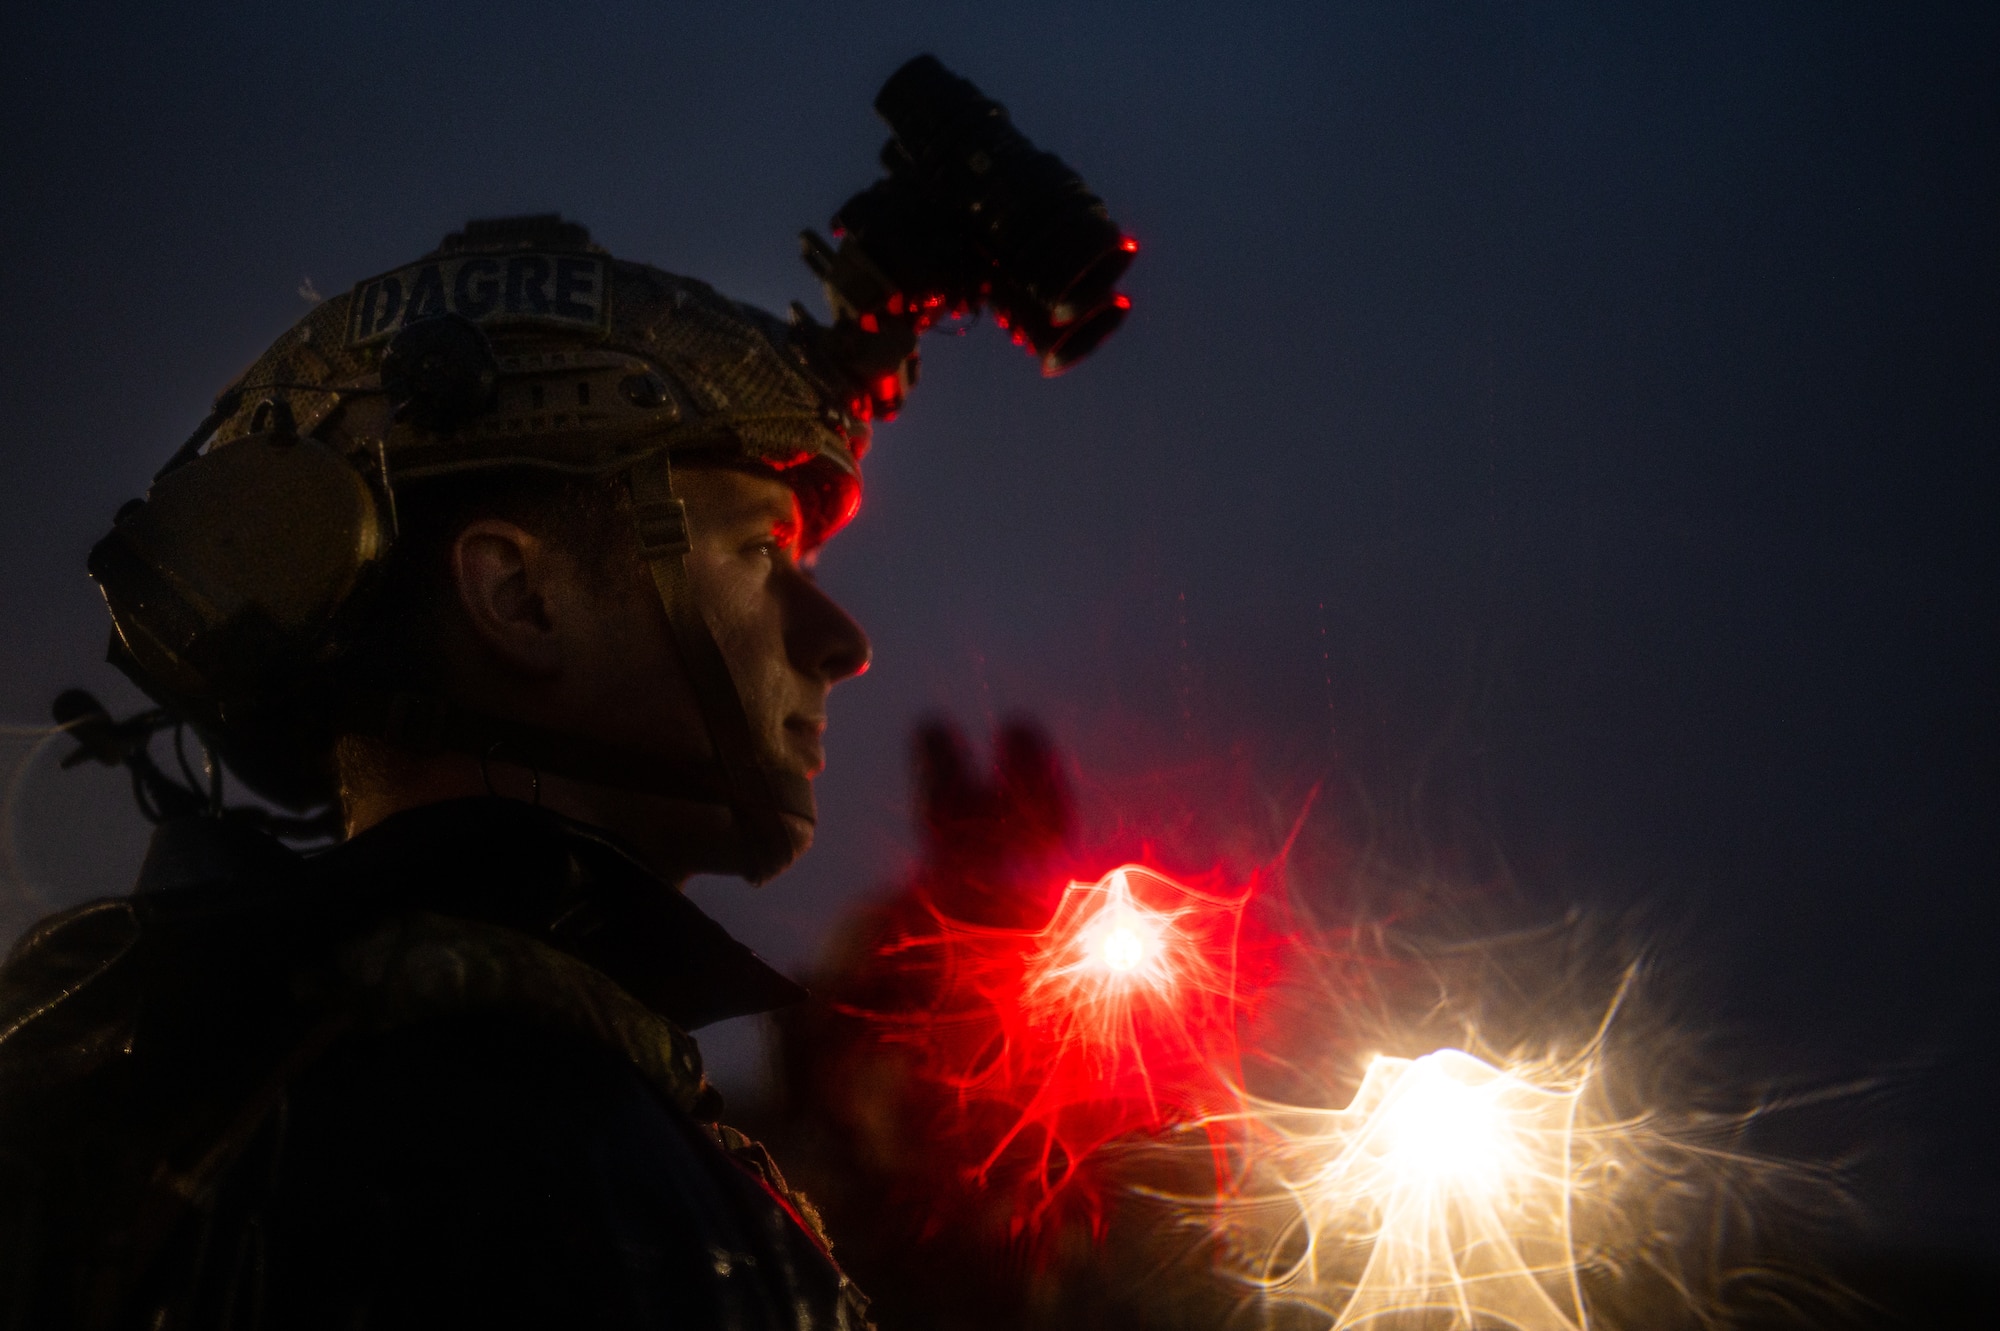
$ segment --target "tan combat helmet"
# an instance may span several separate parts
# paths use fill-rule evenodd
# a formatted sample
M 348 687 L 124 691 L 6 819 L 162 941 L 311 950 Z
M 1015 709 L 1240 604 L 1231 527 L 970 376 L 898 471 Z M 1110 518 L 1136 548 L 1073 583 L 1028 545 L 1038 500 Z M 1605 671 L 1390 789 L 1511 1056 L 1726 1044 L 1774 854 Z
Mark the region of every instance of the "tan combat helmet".
M 672 486 L 673 459 L 693 455 L 768 468 L 795 488 L 805 521 L 804 544 L 815 549 L 855 513 L 868 431 L 782 320 L 722 296 L 704 283 L 608 256 L 579 224 L 547 216 L 472 222 L 427 256 L 324 302 L 277 341 L 219 400 L 212 420 L 160 473 L 146 502 L 128 508 L 91 560 L 112 612 L 120 660 L 154 695 L 219 731 L 298 705 L 292 690 L 339 653 L 377 565 L 396 537 L 396 490 L 411 481 L 506 466 L 627 479 L 638 538 L 704 711 L 717 760 L 709 772 L 670 771 L 654 758 L 469 713 L 442 699 L 405 694 L 349 700 L 333 726 L 427 747 L 505 754 L 556 771 L 730 806 L 760 874 L 776 870 L 791 853 L 779 814 L 813 817 L 810 783 L 760 762 L 739 696 L 688 587 L 685 518 Z

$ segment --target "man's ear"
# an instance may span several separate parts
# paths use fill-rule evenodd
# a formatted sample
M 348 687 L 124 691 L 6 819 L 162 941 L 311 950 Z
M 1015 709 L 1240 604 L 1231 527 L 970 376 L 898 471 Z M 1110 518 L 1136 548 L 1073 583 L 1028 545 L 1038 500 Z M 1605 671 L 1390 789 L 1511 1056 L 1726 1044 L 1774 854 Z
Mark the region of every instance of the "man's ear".
M 515 524 L 495 519 L 485 519 L 469 523 L 454 540 L 450 553 L 451 570 L 458 595 L 474 638 L 509 668 L 530 677 L 547 678 L 559 673 L 564 662 L 563 626 L 555 612 L 562 597 L 553 584 L 566 570 L 547 542 Z

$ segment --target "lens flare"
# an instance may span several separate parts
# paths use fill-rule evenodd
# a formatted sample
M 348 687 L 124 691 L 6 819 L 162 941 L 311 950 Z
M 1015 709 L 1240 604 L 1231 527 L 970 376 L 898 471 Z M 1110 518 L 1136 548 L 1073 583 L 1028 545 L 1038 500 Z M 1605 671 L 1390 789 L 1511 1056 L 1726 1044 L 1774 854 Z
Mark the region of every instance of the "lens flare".
M 1126 863 L 1094 881 L 1070 881 L 1042 928 L 978 926 L 933 910 L 924 925 L 894 940 L 880 958 L 890 967 L 927 977 L 935 1002 L 922 1012 L 864 1012 L 885 1040 L 920 1047 L 922 1073 L 949 1092 L 944 1128 L 973 1142 L 973 1177 L 988 1187 L 1025 1184 L 1028 1195 L 1017 1207 L 1023 1227 L 1037 1224 L 1051 1199 L 1078 1181 L 1085 1161 L 1112 1139 L 1200 1119 L 1220 1125 L 1241 1114 L 1238 1024 L 1254 1005 L 1273 951 L 1244 917 L 1257 883 L 1238 891 L 1209 891 L 1138 863 Z
M 1337 1331 L 1395 1315 L 1444 1314 L 1453 1328 L 1513 1327 L 1521 1331 L 1580 1331 L 1585 1323 L 1569 1229 L 1573 1135 L 1580 1085 L 1542 1087 L 1453 1048 L 1412 1059 L 1376 1057 L 1345 1111 L 1276 1111 L 1264 1121 L 1290 1130 L 1277 1154 L 1286 1189 L 1296 1199 L 1304 1246 L 1293 1267 L 1277 1273 L 1279 1283 L 1327 1286 L 1338 1259 L 1366 1249 L 1365 1266 L 1333 1324 Z
M 1247 1095 L 1223 1193 L 1158 1191 L 1184 1223 L 1209 1233 L 1218 1268 L 1254 1293 L 1266 1326 L 1378 1331 L 1586 1331 L 1597 1326 L 1721 1326 L 1786 1308 L 1783 1325 L 1847 1324 L 1856 1306 L 1820 1258 L 1864 1221 L 1846 1159 L 1769 1153 L 1758 1137 L 1784 1119 L 1791 1134 L 1832 1132 L 1877 1083 L 1745 1093 L 1733 1089 L 1729 1049 L 1688 1024 L 1650 958 L 1574 916 L 1556 924 L 1468 940 L 1392 939 L 1381 952 L 1406 968 L 1369 971 L 1380 986 L 1343 1004 L 1349 1029 L 1370 1032 L 1358 1047 L 1334 1030 L 1320 1031 L 1267 1095 Z M 1214 1131 L 1182 1140 L 1182 1169 L 1216 1148 Z M 1349 1068 L 1345 1090 L 1326 1084 L 1330 1068 Z M 1372 1047 L 1415 1057 L 1347 1053 Z
M 1160 1127 L 1179 1118 L 1214 1112 L 1232 1101 L 1239 1075 L 1236 1043 L 1237 963 L 1245 896 L 1215 898 L 1141 865 L 1127 863 L 1093 883 L 1070 882 L 1048 926 L 1029 936 L 987 937 L 984 993 L 1000 1040 L 980 1085 L 1021 1101 L 1020 1115 L 988 1155 L 981 1169 L 990 1169 L 1021 1133 L 1040 1131 L 1073 1163 L 1115 1135 Z
M 1117 974 L 1129 974 L 1139 969 L 1157 948 L 1156 941 L 1147 937 L 1142 931 L 1129 925 L 1106 930 L 1096 950 L 1100 963 L 1108 970 Z
M 1194 899 L 1182 884 L 1137 865 L 1124 865 L 1092 884 L 1070 883 L 1050 924 L 1027 945 L 1019 1005 L 1023 1026 L 1059 1056 L 1080 1058 L 1096 1075 L 1144 1089 L 1152 1119 L 1160 1120 L 1163 1110 L 1147 1062 L 1189 1060 L 1221 1052 L 1234 1062 L 1233 1048 L 1220 1048 L 1205 1037 L 1230 1029 L 1235 990 L 1233 957 L 1236 910 Z M 1230 926 L 1229 939 L 1210 937 L 1217 922 Z M 1139 899 L 1143 889 L 1154 904 Z

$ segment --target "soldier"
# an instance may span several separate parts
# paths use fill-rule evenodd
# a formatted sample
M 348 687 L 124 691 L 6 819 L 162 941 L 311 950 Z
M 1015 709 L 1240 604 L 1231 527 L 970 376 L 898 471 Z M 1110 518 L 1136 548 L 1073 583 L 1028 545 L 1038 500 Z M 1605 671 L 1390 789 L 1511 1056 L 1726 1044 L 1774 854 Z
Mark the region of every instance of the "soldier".
M 778 320 L 689 279 L 611 257 L 578 225 L 548 216 L 471 223 L 429 255 L 320 305 L 244 373 L 90 556 L 115 626 L 112 657 L 161 707 L 119 724 L 79 692 L 57 701 L 82 755 L 125 765 L 158 829 L 136 892 L 46 920 L 19 943 L 0 974 L 0 1328 L 605 1327 L 851 1328 L 865 1325 L 865 1303 L 836 1265 L 817 1215 L 757 1145 L 725 1126 L 688 1031 L 803 996 L 679 894 L 691 873 L 769 879 L 810 845 L 829 689 L 868 665 L 866 636 L 812 581 L 814 552 L 855 514 L 870 423 L 894 413 L 915 378 L 917 335 L 937 319 L 987 308 L 1054 373 L 1088 354 L 1126 314 L 1114 284 L 1135 250 L 1076 174 L 1013 130 L 1003 109 L 927 56 L 893 75 L 875 103 L 893 130 L 883 179 L 842 205 L 838 248 L 808 233 L 805 254 L 834 304 L 834 324 Z M 331 818 L 224 806 L 222 764 L 270 803 Z M 160 771 L 146 745 L 174 726 L 185 783 Z M 318 831 L 343 839 L 306 856 L 271 836 Z M 212 755 L 204 783 L 178 741 L 190 726 Z
M 758 1148 L 723 1126 L 687 1030 L 791 1001 L 801 992 L 703 916 L 677 889 L 697 871 L 768 878 L 810 845 L 828 690 L 867 667 L 867 638 L 811 578 L 813 552 L 854 513 L 866 431 L 790 351 L 787 326 L 693 281 L 609 257 L 574 223 L 534 218 L 471 223 L 428 257 L 315 308 L 225 393 L 207 452 L 167 471 L 94 556 L 119 628 L 116 656 L 270 794 L 300 805 L 337 793 L 346 839 L 303 857 L 218 809 L 163 821 L 136 893 L 55 917 L 21 942 L 0 978 L 0 1116 L 9 1202 L 1 1302 L 11 1327 L 859 1326 L 863 1303 L 835 1265 L 814 1214 Z M 294 633 L 334 600 L 348 619 L 319 641 Z M 231 595 L 260 607 L 204 637 Z

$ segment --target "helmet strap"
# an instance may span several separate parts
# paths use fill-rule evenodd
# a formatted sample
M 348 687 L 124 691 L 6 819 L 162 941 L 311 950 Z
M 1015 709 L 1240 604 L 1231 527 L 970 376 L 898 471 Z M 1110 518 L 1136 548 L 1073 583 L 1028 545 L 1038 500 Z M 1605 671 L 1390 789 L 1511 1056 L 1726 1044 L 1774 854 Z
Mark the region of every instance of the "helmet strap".
M 664 448 L 639 460 L 627 475 L 639 548 L 660 598 L 681 663 L 699 704 L 715 758 L 714 780 L 733 813 L 741 836 L 745 876 L 755 882 L 767 879 L 789 864 L 795 852 L 781 814 L 788 812 L 811 821 L 815 812 L 810 782 L 773 769 L 761 758 L 740 692 L 694 594 L 686 562 L 691 546 L 684 504 L 673 492 L 671 462 Z

